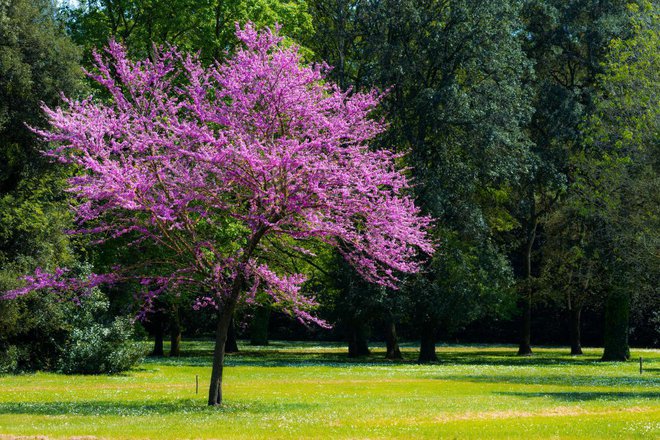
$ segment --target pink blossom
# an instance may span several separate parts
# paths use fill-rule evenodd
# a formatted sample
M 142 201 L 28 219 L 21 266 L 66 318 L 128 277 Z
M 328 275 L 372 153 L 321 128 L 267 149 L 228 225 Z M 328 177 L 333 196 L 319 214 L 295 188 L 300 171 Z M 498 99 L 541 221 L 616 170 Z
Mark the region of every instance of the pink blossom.
M 259 289 L 302 321 L 326 325 L 309 314 L 316 302 L 302 293 L 304 274 L 284 274 L 270 263 L 278 260 L 276 243 L 299 255 L 314 255 L 309 243 L 313 241 L 335 246 L 366 280 L 395 288 L 398 274 L 419 271 L 421 254 L 431 254 L 434 248 L 425 231 L 432 219 L 422 215 L 409 194 L 409 183 L 396 162 L 400 155 L 370 148 L 369 142 L 386 129 L 384 122 L 370 117 L 381 96 L 377 91 L 365 93 L 343 91 L 326 79 L 326 64 L 303 65 L 297 48 L 281 46 L 281 37 L 267 29 L 259 33 L 249 24 L 236 32 L 243 45 L 227 62 L 205 68 L 194 55 L 182 54 L 175 49 L 159 50 L 152 60 L 130 61 L 121 45 L 111 41 L 104 54 L 95 54 L 96 70 L 88 75 L 108 91 L 111 100 L 65 98 L 66 108 L 44 108 L 52 127 L 48 130 L 34 130 L 54 147 L 46 153 L 61 162 L 74 164 L 85 171 L 70 179 L 69 191 L 80 202 L 74 207 L 81 233 L 91 235 L 101 242 L 128 235 L 137 243 L 147 241 L 163 250 L 163 258 L 120 269 L 112 276 L 93 276 L 85 283 L 65 278 L 63 272 L 49 275 L 39 271 L 26 279 L 27 286 L 4 295 L 11 298 L 36 289 L 62 290 L 88 287 L 103 281 L 138 278 L 156 286 L 144 299 L 148 303 L 162 290 L 177 284 L 193 284 L 206 293 L 198 298 L 195 308 L 250 302 Z

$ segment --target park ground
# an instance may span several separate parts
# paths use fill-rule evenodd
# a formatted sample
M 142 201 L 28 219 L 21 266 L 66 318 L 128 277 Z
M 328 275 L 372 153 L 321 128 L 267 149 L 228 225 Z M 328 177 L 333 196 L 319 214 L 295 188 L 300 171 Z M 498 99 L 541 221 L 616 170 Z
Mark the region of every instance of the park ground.
M 565 348 L 536 348 L 534 357 L 517 358 L 514 346 L 439 346 L 439 364 L 416 365 L 414 345 L 403 345 L 404 360 L 396 363 L 383 360 L 384 348 L 376 347 L 371 356 L 356 361 L 347 359 L 343 345 L 276 342 L 267 347 L 242 346 L 242 352 L 229 356 L 225 373 L 225 406 L 211 409 L 205 405 L 210 370 L 211 342 L 185 342 L 181 358 L 150 359 L 126 374 L 107 376 L 70 376 L 48 373 L 0 377 L 0 439 L 27 438 L 51 439 L 85 437 L 116 439 L 233 438 L 504 438 L 660 438 L 660 350 L 633 350 L 634 363 L 605 363 L 598 361 L 601 349 L 586 349 L 583 357 L 571 357 Z M 639 374 L 639 356 L 645 358 L 645 373 Z M 199 376 L 199 394 L 195 393 L 195 376 Z

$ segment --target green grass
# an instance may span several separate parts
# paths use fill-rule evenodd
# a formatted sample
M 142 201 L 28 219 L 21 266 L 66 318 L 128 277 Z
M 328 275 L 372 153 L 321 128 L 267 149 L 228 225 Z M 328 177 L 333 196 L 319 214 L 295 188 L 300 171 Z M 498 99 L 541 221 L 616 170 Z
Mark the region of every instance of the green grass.
M 225 371 L 225 404 L 221 409 L 204 406 L 210 371 L 210 342 L 189 342 L 184 345 L 184 356 L 176 359 L 150 359 L 128 374 L 111 376 L 69 376 L 47 373 L 0 377 L 0 437 L 44 435 L 53 438 L 92 436 L 103 438 L 387 438 L 660 438 L 660 350 L 633 350 L 633 357 L 645 357 L 647 370 L 640 376 L 637 363 L 599 363 L 600 350 L 587 349 L 584 357 L 570 357 L 565 349 L 536 348 L 533 358 L 516 358 L 514 347 L 488 346 L 444 346 L 437 349 L 441 362 L 434 365 L 415 365 L 415 347 L 404 347 L 404 362 L 384 362 L 382 347 L 367 359 L 348 361 L 343 346 L 279 343 L 259 349 L 242 346 L 243 352 L 229 357 Z M 195 395 L 195 374 L 200 376 L 200 393 Z

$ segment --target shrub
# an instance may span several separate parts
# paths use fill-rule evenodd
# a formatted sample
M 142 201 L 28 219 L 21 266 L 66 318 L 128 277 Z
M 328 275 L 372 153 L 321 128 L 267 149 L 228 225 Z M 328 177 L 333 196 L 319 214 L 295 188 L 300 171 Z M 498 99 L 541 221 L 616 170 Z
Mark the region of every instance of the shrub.
M 128 370 L 141 361 L 147 350 L 146 343 L 135 341 L 135 330 L 132 321 L 127 317 L 117 317 L 106 324 L 103 319 L 109 307 L 108 299 L 96 288 L 91 295 L 82 299 L 82 304 L 74 309 L 72 319 L 73 329 L 66 347 L 58 363 L 58 370 L 63 373 L 98 374 L 116 373 Z
M 14 373 L 18 371 L 19 355 L 19 351 L 16 346 L 12 345 L 0 351 L 0 374 Z

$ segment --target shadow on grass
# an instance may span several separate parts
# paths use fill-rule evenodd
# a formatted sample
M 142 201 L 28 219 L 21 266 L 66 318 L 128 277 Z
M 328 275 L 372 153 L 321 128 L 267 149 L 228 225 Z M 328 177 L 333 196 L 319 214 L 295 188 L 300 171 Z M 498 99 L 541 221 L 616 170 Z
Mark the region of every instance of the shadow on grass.
M 599 357 L 586 355 L 580 356 L 572 356 L 568 353 L 555 352 L 551 353 L 542 353 L 531 356 L 518 356 L 514 350 L 509 351 L 499 350 L 474 350 L 466 349 L 441 352 L 438 355 L 441 364 L 466 365 L 518 366 L 543 366 L 566 365 L 594 365 L 599 363 Z
M 226 366 L 287 367 L 321 366 L 346 367 L 361 365 L 387 366 L 395 364 L 417 364 L 417 347 L 413 344 L 401 344 L 404 348 L 402 360 L 392 361 L 384 358 L 384 348 L 379 346 L 368 356 L 357 358 L 349 358 L 343 344 L 326 344 L 276 342 L 264 347 L 241 346 L 241 352 L 226 355 Z M 533 356 L 517 356 L 515 346 L 498 349 L 482 345 L 456 347 L 448 346 L 438 346 L 439 365 L 492 366 L 577 366 L 600 365 L 600 354 L 588 354 L 578 357 L 570 355 L 567 350 L 540 351 Z M 167 357 L 146 359 L 145 365 L 156 364 L 178 366 L 210 366 L 213 352 L 212 345 L 206 341 L 194 341 L 187 344 L 180 357 L 172 358 Z
M 386 366 L 394 364 L 413 364 L 417 356 L 410 354 L 407 359 L 396 361 L 384 359 L 384 352 L 358 358 L 349 358 L 345 352 L 325 352 L 319 351 L 315 352 L 307 350 L 254 350 L 244 349 L 239 352 L 226 355 L 225 360 L 225 366 L 286 367 L 326 366 L 337 367 L 350 367 L 358 365 L 381 365 Z M 146 359 L 143 366 L 155 365 L 190 366 L 200 366 L 211 367 L 212 353 L 189 352 L 182 352 L 180 357 L 173 358 L 167 357 Z
M 261 414 L 285 412 L 296 410 L 308 410 L 316 405 L 304 403 L 252 402 L 228 402 L 219 407 L 210 407 L 206 405 L 204 399 L 183 399 L 162 402 L 152 401 L 87 401 L 65 402 L 61 401 L 53 402 L 10 402 L 0 403 L 0 414 L 18 414 L 41 415 L 98 416 L 102 415 L 119 416 L 145 416 L 162 415 L 179 413 L 184 414 L 193 412 L 200 413 L 235 414 L 241 413 L 257 415 Z
M 637 375 L 623 376 L 581 375 L 571 375 L 569 371 L 564 374 L 532 374 L 488 375 L 445 375 L 433 377 L 435 379 L 440 380 L 466 382 L 485 383 L 498 383 L 528 385 L 551 385 L 568 387 L 575 386 L 596 386 L 609 387 L 632 386 L 656 386 L 660 385 L 660 380 L 656 377 L 650 375 L 644 376 Z
M 610 401 L 619 400 L 637 400 L 641 399 L 648 400 L 660 399 L 660 392 L 549 392 L 545 393 L 535 392 L 498 392 L 499 395 L 516 397 L 531 398 L 550 398 L 566 402 L 578 402 L 598 400 Z

